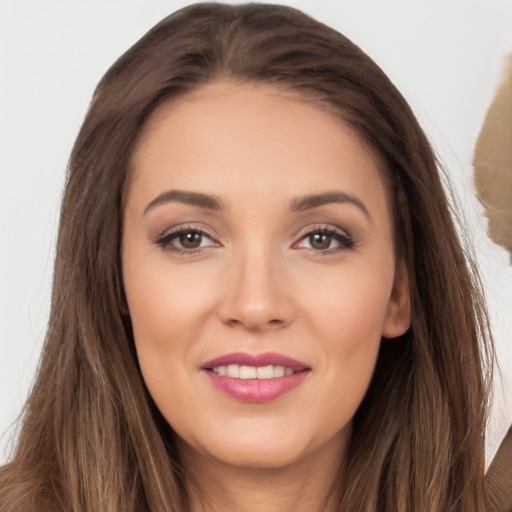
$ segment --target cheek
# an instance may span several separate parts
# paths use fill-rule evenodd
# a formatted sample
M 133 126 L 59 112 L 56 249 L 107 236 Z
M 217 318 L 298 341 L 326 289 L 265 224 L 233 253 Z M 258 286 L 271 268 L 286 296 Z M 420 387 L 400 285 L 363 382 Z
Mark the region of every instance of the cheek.
M 331 275 L 329 281 L 325 280 L 327 292 L 321 293 L 311 293 L 308 299 L 303 301 L 303 316 L 309 323 L 307 330 L 316 334 L 316 342 L 321 350 L 321 357 L 325 363 L 327 386 L 333 393 L 332 398 L 337 404 L 341 401 L 347 406 L 339 409 L 341 414 L 353 414 L 364 396 L 372 377 L 381 341 L 382 326 L 386 315 L 388 300 L 392 284 L 392 273 L 384 274 L 377 273 L 369 267 L 365 268 L 351 268 L 344 272 Z M 316 285 L 323 281 L 317 275 Z
M 207 294 L 208 288 L 206 282 L 184 272 L 170 272 L 168 267 L 156 262 L 152 265 L 142 264 L 133 266 L 134 273 L 128 264 L 125 271 L 126 290 L 132 323 L 137 356 L 145 384 L 156 405 L 170 424 L 179 425 L 181 416 L 194 416 L 193 393 L 190 383 L 190 376 L 196 374 L 194 352 L 195 348 L 194 341 L 198 335 L 208 300 Z
M 303 316 L 317 325 L 310 327 L 315 331 L 322 334 L 321 338 L 328 340 L 333 344 L 333 349 L 345 350 L 349 353 L 363 349 L 367 343 L 373 344 L 380 341 L 381 333 L 392 288 L 393 270 L 383 272 L 377 271 L 369 265 L 349 265 L 338 271 L 312 275 L 301 292 Z
M 130 239 L 126 239 L 124 248 L 123 275 L 127 299 L 130 312 L 137 355 L 144 380 L 149 391 L 158 407 L 164 412 L 168 409 L 168 405 L 182 399 L 183 391 L 187 389 L 187 377 L 195 371 L 194 365 L 197 359 L 192 356 L 195 349 L 194 341 L 197 337 L 207 311 L 211 310 L 211 285 L 204 272 L 190 272 L 185 264 L 172 267 L 169 262 L 153 249 L 149 251 L 136 245 L 130 245 Z
M 193 335 L 195 330 L 200 324 L 211 301 L 211 287 L 207 277 L 201 273 L 188 271 L 185 267 L 174 269 L 162 261 L 146 262 L 137 265 L 137 261 L 133 261 L 124 267 L 125 286 L 136 343 L 140 345 L 147 345 L 157 350 L 167 350 L 180 345 L 180 341 Z

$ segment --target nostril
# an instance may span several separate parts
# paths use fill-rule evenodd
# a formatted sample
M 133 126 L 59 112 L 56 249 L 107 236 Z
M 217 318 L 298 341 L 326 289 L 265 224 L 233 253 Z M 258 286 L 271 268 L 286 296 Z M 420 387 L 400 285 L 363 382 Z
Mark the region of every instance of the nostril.
M 268 329 L 279 328 L 285 325 L 284 321 L 280 319 L 273 319 L 266 321 L 256 321 L 252 319 L 241 320 L 234 318 L 226 320 L 226 324 L 231 327 L 243 327 L 248 330 L 252 331 L 256 331 Z

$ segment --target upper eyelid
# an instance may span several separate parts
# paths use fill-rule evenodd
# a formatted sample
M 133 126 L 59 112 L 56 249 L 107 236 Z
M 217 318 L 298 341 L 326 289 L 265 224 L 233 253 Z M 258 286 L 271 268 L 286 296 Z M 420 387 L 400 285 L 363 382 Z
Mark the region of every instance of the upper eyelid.
M 185 224 L 187 225 L 178 225 L 168 228 L 159 233 L 155 238 L 160 239 L 171 235 L 178 234 L 185 232 L 197 232 L 207 237 L 215 240 L 217 237 L 209 230 L 205 228 L 197 226 L 191 225 Z
M 294 246 L 314 233 L 324 233 L 329 235 L 343 245 L 353 247 L 359 243 L 355 238 L 352 233 L 345 229 L 329 223 L 320 223 L 311 225 L 309 225 L 298 231 L 293 240 L 292 247 Z M 330 252 L 336 252 L 336 249 L 329 249 L 322 252 L 326 254 Z
M 183 232 L 192 231 L 197 232 L 215 242 L 220 244 L 220 238 L 213 230 L 206 227 L 200 223 L 196 224 L 192 222 L 191 223 L 181 224 L 166 228 L 166 229 L 158 233 L 153 239 L 157 242 L 173 235 L 178 235 Z M 295 243 L 299 240 L 315 232 L 327 232 L 331 234 L 337 234 L 345 238 L 353 238 L 352 234 L 346 229 L 333 224 L 320 222 L 318 223 L 313 223 L 296 230 L 292 237 L 292 243 Z
M 153 241 L 153 243 L 161 248 L 165 251 L 178 252 L 185 254 L 190 254 L 210 248 L 217 247 L 222 245 L 216 238 L 205 231 L 201 229 L 192 227 L 189 228 L 185 227 L 176 227 L 176 228 L 164 231 L 162 235 L 156 237 Z M 175 241 L 182 233 L 186 233 L 189 232 L 196 232 L 208 239 L 212 243 L 205 246 L 194 248 L 185 248 L 176 243 Z
M 295 240 L 301 239 L 310 234 L 316 232 L 322 232 L 336 233 L 342 236 L 346 237 L 351 238 L 351 233 L 347 230 L 331 224 L 318 223 L 318 224 L 309 225 L 297 231 L 294 236 Z

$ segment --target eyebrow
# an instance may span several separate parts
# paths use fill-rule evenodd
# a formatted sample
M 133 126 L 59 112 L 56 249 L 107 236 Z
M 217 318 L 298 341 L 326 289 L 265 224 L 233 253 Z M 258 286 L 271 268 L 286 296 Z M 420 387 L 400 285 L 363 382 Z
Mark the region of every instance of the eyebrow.
M 147 205 L 143 213 L 145 215 L 151 210 L 157 206 L 171 202 L 178 202 L 207 209 L 214 211 L 219 211 L 224 209 L 224 206 L 221 200 L 215 196 L 202 193 L 178 190 L 169 190 L 160 194 Z
M 304 196 L 293 200 L 290 206 L 290 211 L 302 211 L 322 206 L 333 203 L 350 204 L 355 206 L 362 211 L 367 218 L 372 222 L 373 222 L 372 218 L 364 202 L 354 195 L 339 191 L 329 191 L 323 193 Z
M 220 211 L 225 208 L 223 203 L 218 197 L 202 193 L 196 192 L 177 190 L 173 189 L 164 192 L 160 194 L 148 204 L 144 210 L 143 214 L 146 215 L 149 211 L 157 206 L 171 202 L 178 202 L 207 209 L 214 211 Z M 372 221 L 371 215 L 363 202 L 357 197 L 351 194 L 339 191 L 331 191 L 323 193 L 308 195 L 294 199 L 290 205 L 290 211 L 295 212 L 303 211 L 333 203 L 346 204 L 352 204 L 361 210 L 370 221 Z

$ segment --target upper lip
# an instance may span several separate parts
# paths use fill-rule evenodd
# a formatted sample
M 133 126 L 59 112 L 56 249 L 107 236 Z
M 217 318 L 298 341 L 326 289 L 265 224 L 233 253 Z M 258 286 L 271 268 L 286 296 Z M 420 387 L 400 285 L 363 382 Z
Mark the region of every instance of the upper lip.
M 266 352 L 258 354 L 254 354 L 243 352 L 235 352 L 226 354 L 208 361 L 201 366 L 202 369 L 210 369 L 222 366 L 227 366 L 233 364 L 256 367 L 260 367 L 272 365 L 276 366 L 278 365 L 293 369 L 295 371 L 300 371 L 310 369 L 310 366 L 304 363 L 285 355 L 273 352 Z

